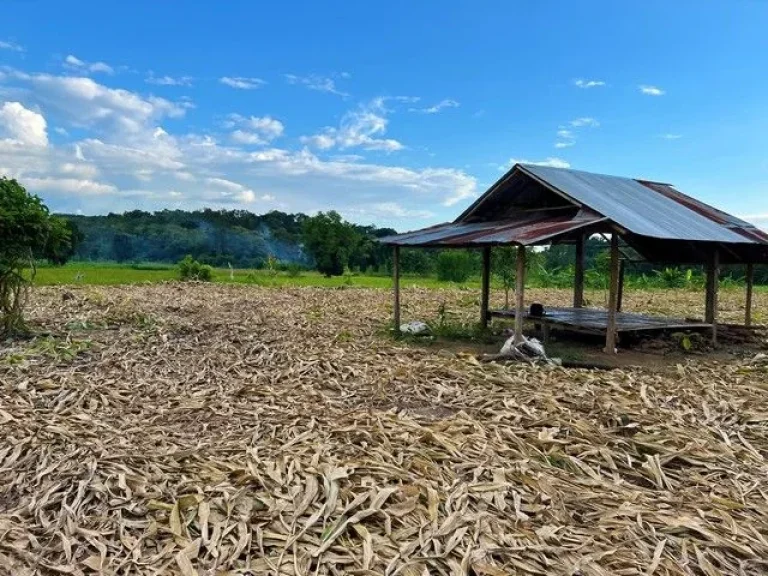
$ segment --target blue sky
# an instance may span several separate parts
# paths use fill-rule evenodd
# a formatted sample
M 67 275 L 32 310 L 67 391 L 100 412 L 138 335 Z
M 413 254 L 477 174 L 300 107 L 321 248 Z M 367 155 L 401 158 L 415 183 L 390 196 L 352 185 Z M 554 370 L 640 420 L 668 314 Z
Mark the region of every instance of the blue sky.
M 0 173 L 15 177 L 59 211 L 94 213 L 140 209 L 215 207 L 313 212 L 335 208 L 352 221 L 409 229 L 454 218 L 517 160 L 659 180 L 764 226 L 768 224 L 768 1 L 538 2 L 197 2 L 66 2 L 14 0 L 3 3 L 3 25 L 0 34 Z

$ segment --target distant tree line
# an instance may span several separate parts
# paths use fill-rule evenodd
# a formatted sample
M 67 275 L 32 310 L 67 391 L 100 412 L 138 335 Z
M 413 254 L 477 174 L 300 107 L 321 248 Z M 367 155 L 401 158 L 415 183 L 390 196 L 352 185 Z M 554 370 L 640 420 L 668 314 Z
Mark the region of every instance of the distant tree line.
M 392 270 L 392 250 L 376 241 L 382 237 L 396 233 L 394 229 L 348 223 L 336 212 L 322 212 L 312 216 L 273 211 L 260 215 L 241 210 L 204 210 L 195 211 L 165 210 L 152 213 L 138 210 L 123 213 L 98 216 L 64 215 L 73 244 L 57 256 L 58 264 L 71 257 L 77 260 L 93 261 L 177 263 L 189 255 L 202 264 L 220 267 L 265 268 L 268 261 L 279 265 L 315 269 L 327 275 L 340 275 L 347 271 L 387 274 Z M 405 249 L 401 250 L 401 271 L 405 274 L 432 276 L 448 281 L 461 282 L 480 274 L 481 256 L 478 250 Z M 574 246 L 559 245 L 543 250 L 530 250 L 527 258 L 528 278 L 531 283 L 547 286 L 568 286 L 572 284 L 575 255 Z M 660 267 L 644 263 L 627 265 L 627 278 L 630 284 L 669 287 L 696 286 L 703 281 L 703 270 L 697 266 Z M 592 237 L 585 243 L 586 286 L 599 287 L 607 285 L 609 258 L 607 242 L 598 237 Z M 492 268 L 494 275 L 506 288 L 513 285 L 515 256 L 513 247 L 494 247 Z M 743 278 L 742 268 L 724 268 L 725 281 Z M 768 285 L 768 267 L 760 266 L 756 268 L 756 282 Z
M 393 229 L 347 223 L 335 211 L 311 216 L 273 211 L 260 215 L 241 210 L 216 210 L 206 209 L 197 211 L 165 210 L 152 213 L 139 210 L 95 216 L 62 215 L 72 232 L 74 242 L 69 257 L 79 261 L 142 262 L 176 263 L 189 255 L 201 263 L 218 267 L 262 268 L 271 257 L 283 265 L 292 264 L 316 269 L 329 274 L 341 274 L 347 269 L 366 271 L 386 270 L 390 250 L 376 242 L 376 238 L 395 233 Z

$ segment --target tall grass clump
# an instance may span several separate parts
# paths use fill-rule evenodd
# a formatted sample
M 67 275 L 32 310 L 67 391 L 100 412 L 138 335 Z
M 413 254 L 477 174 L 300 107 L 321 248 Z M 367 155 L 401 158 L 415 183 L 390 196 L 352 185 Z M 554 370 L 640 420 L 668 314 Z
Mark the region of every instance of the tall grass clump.
M 194 259 L 188 254 L 184 259 L 179 262 L 178 266 L 180 279 L 187 281 L 211 281 L 213 277 L 213 269 L 210 265 L 202 264 Z

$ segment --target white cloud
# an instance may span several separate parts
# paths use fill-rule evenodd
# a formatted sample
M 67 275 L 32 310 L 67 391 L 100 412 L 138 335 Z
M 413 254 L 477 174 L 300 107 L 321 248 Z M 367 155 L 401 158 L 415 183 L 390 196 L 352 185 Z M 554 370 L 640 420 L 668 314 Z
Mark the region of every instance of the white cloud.
M 421 98 L 417 96 L 395 96 L 387 98 L 388 99 L 404 103 L 411 103 L 411 104 L 419 102 Z
M 81 194 L 86 196 L 112 194 L 117 192 L 117 188 L 113 185 L 85 179 L 44 177 L 40 178 L 34 177 L 28 177 L 23 180 L 23 184 L 30 190 L 34 192 L 41 191 L 56 193 Z
M 65 68 L 79 72 L 92 73 L 100 73 L 113 74 L 115 69 L 103 62 L 91 62 L 93 63 L 86 62 L 72 55 L 67 55 L 64 60 L 64 66 Z
M 676 140 L 682 138 L 682 134 L 670 133 L 664 133 L 666 134 L 661 134 L 659 137 L 666 140 Z
M 326 127 L 322 133 L 310 137 L 305 136 L 300 139 L 304 143 L 322 149 L 337 147 L 343 150 L 356 147 L 360 147 L 367 150 L 378 150 L 390 152 L 404 149 L 404 145 L 397 140 L 377 137 L 386 133 L 388 124 L 387 111 L 384 105 L 384 99 L 378 98 L 347 113 L 342 118 L 338 128 Z
M 317 135 L 300 137 L 300 141 L 304 144 L 323 150 L 326 150 L 332 148 L 336 145 L 336 139 L 334 135 L 330 134 L 319 134 Z
M 284 130 L 284 125 L 280 121 L 269 116 L 259 117 L 252 116 L 248 117 L 244 117 L 238 114 L 230 114 L 224 125 L 228 128 L 238 127 L 231 134 L 232 140 L 238 143 L 256 145 L 264 145 L 269 143 L 283 134 Z
M 92 128 L 125 139 L 152 132 L 153 124 L 166 117 L 175 118 L 182 117 L 191 106 L 189 102 L 174 102 L 154 96 L 144 97 L 134 92 L 106 87 L 87 77 L 56 76 L 47 74 L 29 74 L 12 70 L 10 77 L 32 88 L 28 96 L 40 106 L 66 123 L 81 128 Z
M 8 50 L 18 52 L 23 52 L 26 50 L 22 46 L 14 42 L 8 41 L 0 41 L 0 49 L 4 50 Z
M 173 77 L 168 75 L 162 76 L 155 76 L 151 73 L 145 80 L 146 83 L 164 86 L 184 86 L 188 87 L 192 85 L 193 78 L 188 76 Z
M 508 166 L 512 166 L 515 164 L 528 164 L 536 166 L 559 168 L 570 168 L 571 166 L 569 162 L 555 157 L 549 157 L 544 160 L 536 161 L 514 158 L 510 159 Z M 508 167 L 500 167 L 504 170 L 508 170 Z
M 246 203 L 254 203 L 256 200 L 271 201 L 275 198 L 267 193 L 257 198 L 257 194 L 251 189 L 239 183 L 227 179 L 215 177 L 206 179 L 207 184 L 217 190 L 216 194 L 220 195 L 220 199 L 224 201 L 232 201 Z
M 428 218 L 432 217 L 433 213 L 427 210 L 412 210 L 403 208 L 401 205 L 395 202 L 382 202 L 380 203 L 376 203 L 371 206 L 376 215 L 394 216 L 400 218 L 405 217 Z
M 299 76 L 292 74 L 285 74 L 285 77 L 289 84 L 299 85 L 303 85 L 312 90 L 334 94 L 343 97 L 348 97 L 349 94 L 338 89 L 333 78 L 317 75 Z M 345 78 L 343 72 L 341 77 Z
M 451 99 L 445 99 L 432 106 L 424 108 L 414 109 L 410 110 L 427 114 L 433 114 L 437 113 L 446 108 L 455 108 L 460 106 L 459 102 Z
M 5 102 L 0 109 L 0 135 L 4 134 L 12 141 L 31 146 L 43 147 L 48 146 L 47 123 L 42 114 L 26 108 L 19 102 Z
M 263 80 L 258 78 L 246 77 L 222 77 L 218 80 L 223 84 L 236 89 L 250 90 L 260 88 L 267 83 Z
M 82 162 L 64 162 L 59 167 L 59 172 L 66 175 L 76 176 L 80 178 L 91 179 L 96 178 L 99 174 L 98 168 L 93 164 Z
M 605 86 L 605 82 L 600 80 L 596 80 L 574 79 L 574 85 L 578 87 L 583 89 L 587 89 L 597 87 L 601 87 Z
M 751 223 L 763 229 L 768 229 L 768 213 L 759 213 L 755 214 L 749 214 L 737 216 L 741 219 Z
M 10 41 L 0 41 L 0 49 L 4 50 L 8 50 L 18 52 L 23 52 L 26 50 L 22 46 L 14 42 Z
M 555 149 L 562 149 L 571 147 L 576 144 L 577 134 L 573 129 L 577 129 L 587 127 L 598 127 L 599 123 L 596 119 L 589 117 L 581 117 L 570 121 L 567 125 L 559 127 L 557 133 L 556 132 L 557 139 L 554 145 Z
M 44 132 L 37 131 L 37 143 L 43 143 L 49 124 L 70 129 L 44 146 L 24 144 L 15 137 L 22 133 L 27 140 L 34 131 L 14 127 L 13 136 L 3 120 L 4 140 L 0 139 L 0 172 L 16 177 L 31 190 L 39 193 L 55 211 L 94 213 L 140 208 L 149 210 L 182 205 L 187 208 L 216 207 L 262 207 L 267 202 L 289 211 L 310 211 L 318 208 L 343 210 L 351 206 L 362 206 L 380 220 L 393 225 L 398 218 L 427 219 L 436 206 L 450 206 L 477 195 L 476 179 L 462 170 L 446 167 L 414 167 L 367 160 L 358 154 L 363 150 L 402 150 L 403 144 L 388 137 L 388 100 L 381 97 L 347 112 L 338 125 L 309 138 L 341 152 L 323 159 L 306 149 L 259 148 L 254 150 L 228 143 L 232 131 L 255 134 L 264 142 L 277 139 L 286 131 L 281 121 L 269 116 L 228 116 L 228 133 L 224 143 L 204 132 L 174 134 L 171 119 L 184 115 L 191 105 L 105 86 L 86 78 L 22 72 L 5 68 L 4 86 L 23 109 L 34 115 L 26 118 L 46 121 Z M 390 104 L 406 101 L 393 97 Z
M 599 123 L 596 119 L 589 117 L 580 117 L 569 122 L 572 127 L 598 127 Z
M 307 150 L 292 153 L 284 150 L 271 150 L 260 153 L 254 153 L 250 157 L 253 162 L 273 173 L 306 178 L 310 176 L 333 180 L 348 181 L 367 184 L 370 193 L 380 190 L 390 190 L 409 191 L 425 197 L 436 197 L 443 205 L 450 206 L 466 198 L 476 196 L 476 180 L 462 171 L 449 168 L 431 168 L 417 169 L 358 162 L 323 161 Z M 346 184 L 343 189 L 353 193 L 344 202 L 339 195 L 331 199 L 337 205 L 350 201 L 356 202 L 360 199 L 356 188 L 351 189 Z
M 189 172 L 183 171 L 175 171 L 173 174 L 174 177 L 182 181 L 188 182 L 192 182 L 196 180 L 195 176 Z
M 649 85 L 641 85 L 637 87 L 640 91 L 640 92 L 646 95 L 655 96 L 661 96 L 665 94 L 664 90 L 655 86 Z

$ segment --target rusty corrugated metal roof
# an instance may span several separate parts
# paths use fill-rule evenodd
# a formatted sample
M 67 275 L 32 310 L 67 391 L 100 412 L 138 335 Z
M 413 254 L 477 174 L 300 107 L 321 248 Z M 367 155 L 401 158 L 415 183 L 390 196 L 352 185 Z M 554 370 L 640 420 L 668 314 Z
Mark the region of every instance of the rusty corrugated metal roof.
M 643 180 L 638 180 L 639 183 L 656 191 L 709 219 L 743 236 L 749 240 L 760 243 L 768 243 L 768 234 L 754 225 L 700 201 L 681 192 L 669 184 L 665 184 Z
M 618 230 L 628 238 L 655 243 L 668 241 L 679 249 L 684 243 L 693 243 L 700 252 L 712 244 L 729 244 L 736 259 L 756 261 L 756 251 L 768 251 L 768 234 L 748 223 L 682 193 L 669 184 L 592 173 L 568 169 L 517 164 L 464 212 L 455 222 L 381 239 L 383 243 L 407 246 L 485 246 L 497 244 L 514 244 L 531 245 L 562 239 L 570 232 L 600 223 L 605 230 Z
M 407 246 L 442 247 L 475 247 L 510 244 L 535 245 L 579 229 L 606 221 L 605 218 L 587 209 L 569 211 L 566 215 L 562 212 L 554 214 L 546 211 L 521 214 L 518 218 L 487 222 L 465 223 L 444 223 L 417 231 L 381 238 L 382 243 L 394 245 Z
M 732 243 L 754 242 L 709 217 L 664 193 L 633 179 L 574 170 L 528 165 L 518 165 L 519 170 L 539 180 L 541 184 L 562 193 L 570 199 L 605 216 L 622 228 L 634 234 L 658 239 Z

